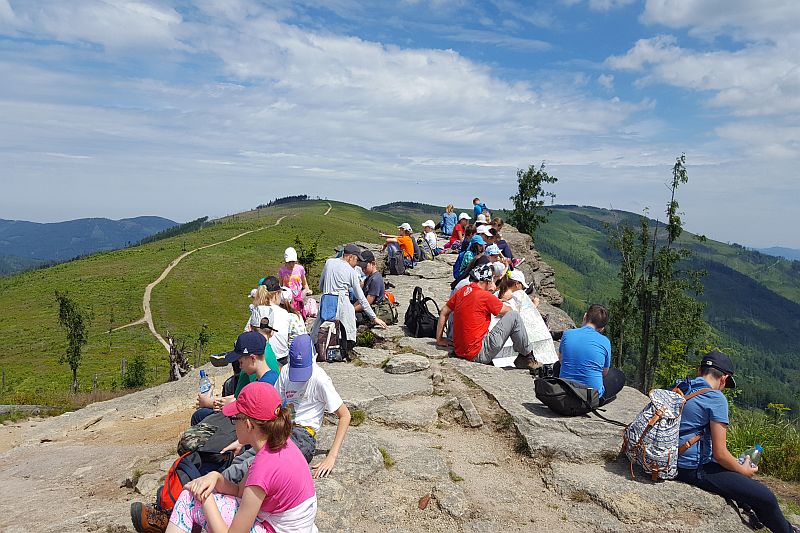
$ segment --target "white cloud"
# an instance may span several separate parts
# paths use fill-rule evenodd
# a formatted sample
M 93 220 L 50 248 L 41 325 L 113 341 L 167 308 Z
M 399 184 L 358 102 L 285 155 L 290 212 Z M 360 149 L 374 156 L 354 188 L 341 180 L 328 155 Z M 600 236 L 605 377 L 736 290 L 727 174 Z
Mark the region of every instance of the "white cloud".
M 589 8 L 594 11 L 609 11 L 630 5 L 638 1 L 639 0 L 587 0 L 586 2 Z M 585 0 L 561 0 L 562 3 L 568 6 L 572 6 L 581 3 Z
M 604 88 L 609 90 L 613 89 L 614 83 L 614 76 L 607 74 L 600 74 L 597 79 L 598 84 Z

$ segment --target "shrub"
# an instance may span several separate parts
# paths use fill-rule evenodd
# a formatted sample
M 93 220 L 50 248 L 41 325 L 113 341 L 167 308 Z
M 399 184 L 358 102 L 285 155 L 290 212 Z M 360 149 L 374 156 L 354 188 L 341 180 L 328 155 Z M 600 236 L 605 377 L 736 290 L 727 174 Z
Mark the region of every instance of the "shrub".
M 762 444 L 765 453 L 759 466 L 759 473 L 776 477 L 785 481 L 800 482 L 800 428 L 797 423 L 787 419 L 784 406 L 780 404 L 770 404 L 769 412 L 738 410 L 736 418 L 729 427 L 727 440 L 728 448 L 735 457 L 756 444 Z
M 137 354 L 133 358 L 123 378 L 122 383 L 123 387 L 127 389 L 138 388 L 143 387 L 146 383 L 146 362 L 144 358 L 141 354 Z
M 376 340 L 375 336 L 373 332 L 369 330 L 365 330 L 357 334 L 356 341 L 356 346 L 373 348 L 375 344 Z

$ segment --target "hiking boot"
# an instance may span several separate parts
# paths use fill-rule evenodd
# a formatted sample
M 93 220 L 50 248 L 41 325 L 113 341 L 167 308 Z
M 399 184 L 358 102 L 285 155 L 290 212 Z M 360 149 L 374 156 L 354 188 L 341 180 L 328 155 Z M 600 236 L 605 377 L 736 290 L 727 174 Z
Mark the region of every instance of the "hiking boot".
M 164 533 L 169 523 L 169 514 L 158 507 L 154 505 L 146 505 L 140 502 L 133 502 L 131 505 L 131 519 L 135 530 L 140 533 Z
M 527 369 L 533 371 L 537 370 L 542 364 L 538 363 L 532 355 L 518 355 L 514 361 L 514 367 L 520 369 Z

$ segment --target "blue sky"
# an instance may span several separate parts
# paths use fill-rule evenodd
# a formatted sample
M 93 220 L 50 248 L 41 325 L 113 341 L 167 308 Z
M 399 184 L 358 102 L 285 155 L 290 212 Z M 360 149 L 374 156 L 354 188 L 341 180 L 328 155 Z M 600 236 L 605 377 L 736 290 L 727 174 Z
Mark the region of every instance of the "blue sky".
M 293 2 L 242 0 L 72 0 L 68 2 L 0 0 L 0 177 L 0 217 L 45 221 L 91 216 L 121 217 L 154 214 L 180 220 L 238 212 L 278 196 L 306 193 L 370 206 L 396 200 L 465 205 L 478 195 L 492 207 L 505 207 L 515 190 L 515 169 L 544 161 L 558 180 L 556 202 L 661 213 L 667 198 L 666 184 L 675 157 L 686 152 L 690 181 L 678 194 L 687 228 L 716 239 L 753 246 L 782 245 L 800 248 L 796 229 L 800 139 L 800 3 L 795 0 L 702 0 L 405 1 L 363 3 L 347 0 Z

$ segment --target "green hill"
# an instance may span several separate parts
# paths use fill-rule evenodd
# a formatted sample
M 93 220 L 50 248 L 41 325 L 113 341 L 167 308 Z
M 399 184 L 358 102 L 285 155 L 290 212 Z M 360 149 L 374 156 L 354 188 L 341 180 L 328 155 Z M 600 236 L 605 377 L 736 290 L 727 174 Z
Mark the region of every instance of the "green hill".
M 155 326 L 162 335 L 170 332 L 191 347 L 204 323 L 212 337 L 205 353 L 228 350 L 247 319 L 248 292 L 260 277 L 275 272 L 282 262 L 283 250 L 299 236 L 307 243 L 319 238 L 319 252 L 327 257 L 334 246 L 346 241 L 361 240 L 377 242 L 379 231 L 390 231 L 395 224 L 389 217 L 352 205 L 330 202 L 333 210 L 325 217 L 329 202 L 305 201 L 250 211 L 221 219 L 198 230 L 147 244 L 94 255 L 48 268 L 0 278 L 0 368 L 5 372 L 6 386 L 0 393 L 0 403 L 60 403 L 69 387 L 70 373 L 67 365 L 57 365 L 58 356 L 66 347 L 65 336 L 59 327 L 55 291 L 66 291 L 84 308 L 91 309 L 93 316 L 79 376 L 80 390 L 91 390 L 92 375 L 97 374 L 99 388 L 110 388 L 121 381 L 120 368 L 122 358 L 129 360 L 138 353 L 146 356 L 149 383 L 163 382 L 167 376 L 167 360 L 165 350 L 142 324 L 108 334 L 109 329 L 133 322 L 142 317 L 142 299 L 145 287 L 157 278 L 170 262 L 186 251 L 227 239 L 246 231 L 273 225 L 280 216 L 286 217 L 279 226 L 260 230 L 238 239 L 196 252 L 186 257 L 153 291 L 151 302 Z M 310 269 L 311 278 L 318 276 L 321 263 Z

